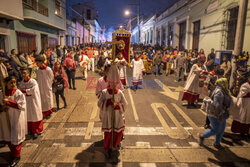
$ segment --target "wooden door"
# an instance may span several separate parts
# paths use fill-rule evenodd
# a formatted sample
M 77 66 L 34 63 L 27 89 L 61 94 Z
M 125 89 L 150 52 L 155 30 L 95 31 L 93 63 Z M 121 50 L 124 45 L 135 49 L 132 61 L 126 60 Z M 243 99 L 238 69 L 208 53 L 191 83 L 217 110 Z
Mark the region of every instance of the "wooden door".
M 193 23 L 194 24 L 193 35 L 193 44 L 192 48 L 193 50 L 197 49 L 198 51 L 199 47 L 199 43 L 200 29 L 200 20 Z

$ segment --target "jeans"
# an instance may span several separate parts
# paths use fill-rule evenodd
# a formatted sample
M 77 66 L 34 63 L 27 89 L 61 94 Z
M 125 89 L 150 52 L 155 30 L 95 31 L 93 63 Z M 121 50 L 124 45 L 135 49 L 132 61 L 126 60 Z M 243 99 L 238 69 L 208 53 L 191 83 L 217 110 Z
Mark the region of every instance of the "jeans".
M 155 65 L 155 73 L 156 71 L 155 75 L 159 75 L 160 71 L 160 65 Z
M 62 90 L 57 90 L 59 91 L 55 92 L 56 100 L 57 107 L 59 108 L 59 95 L 60 95 L 64 103 L 64 106 L 68 105 L 66 104 L 66 100 L 64 94 L 64 89 Z
M 215 143 L 220 143 L 222 139 L 226 125 L 226 119 L 229 117 L 227 116 L 224 117 L 222 122 L 221 122 L 216 118 L 209 116 L 208 117 L 208 118 L 212 126 L 212 128 L 205 132 L 203 134 L 204 137 L 207 138 L 211 136 L 216 135 L 215 139 Z
M 73 87 L 74 89 L 75 87 L 75 71 L 70 71 L 66 70 L 66 72 L 68 79 L 69 87 L 72 88 L 71 85 L 71 81 L 72 79 Z
M 177 70 L 176 77 L 176 81 L 179 81 L 181 77 L 182 79 L 183 77 L 183 81 L 185 81 L 185 78 L 184 73 L 185 69 L 182 67 L 178 67 Z

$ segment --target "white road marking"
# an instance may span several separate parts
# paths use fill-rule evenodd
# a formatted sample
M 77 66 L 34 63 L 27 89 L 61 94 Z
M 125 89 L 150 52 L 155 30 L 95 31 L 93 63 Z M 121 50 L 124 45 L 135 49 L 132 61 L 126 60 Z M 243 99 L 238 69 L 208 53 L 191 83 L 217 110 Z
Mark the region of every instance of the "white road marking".
M 175 104 L 173 103 L 171 103 L 181 116 L 195 129 L 198 129 L 198 127 L 190 118 L 190 117 L 185 114 L 182 109 Z
M 191 146 L 191 147 L 195 148 L 199 148 L 200 147 L 198 143 L 196 142 L 188 142 Z
M 161 92 L 160 93 L 165 95 L 173 99 L 178 101 L 179 100 L 179 96 L 180 92 L 171 91 L 169 88 L 170 87 L 168 87 L 159 80 L 157 79 L 155 79 L 155 82 L 161 87 L 162 85 L 162 89 L 165 91 Z
M 64 143 L 53 143 L 52 147 L 66 147 L 66 144 Z
M 174 139 L 187 139 L 189 136 L 189 132 L 188 134 L 185 130 L 172 113 L 167 107 L 165 104 L 159 103 L 154 103 L 150 105 L 152 106 L 153 110 L 158 118 L 162 125 L 169 137 L 173 138 Z M 158 108 L 162 108 L 170 118 L 176 126 L 177 128 L 176 130 L 172 130 L 169 125 L 168 125 L 159 111 Z
M 158 135 L 160 136 L 165 135 L 169 135 L 166 131 L 164 127 L 125 127 L 125 135 L 134 135 L 143 136 Z M 65 136 L 85 136 L 86 134 L 87 128 L 85 127 L 77 127 L 73 128 L 64 128 L 64 132 Z M 103 134 L 102 130 L 101 132 L 101 127 L 94 127 L 91 136 L 102 136 Z M 188 131 L 193 130 L 193 127 L 181 127 L 185 130 L 183 131 Z M 170 132 L 178 131 L 178 128 L 176 127 L 170 127 L 168 128 L 172 131 Z M 199 129 L 204 130 L 204 128 L 202 127 L 198 127 Z
M 174 148 L 172 147 L 176 147 L 178 146 L 174 143 L 170 142 L 165 142 L 164 145 L 169 148 L 169 147 Z
M 96 104 L 91 104 L 93 107 L 89 123 L 88 122 L 88 127 L 86 132 L 85 139 L 86 140 L 91 138 L 91 136 L 94 126 L 94 120 L 97 114 L 98 108 Z
M 134 118 L 136 122 L 139 122 L 139 118 L 137 113 L 136 110 L 133 98 L 131 92 L 130 88 L 129 90 L 128 88 L 128 93 L 131 101 L 132 111 L 133 109 Z
M 140 167 L 156 167 L 156 164 L 154 163 L 140 163 Z
M 145 148 L 151 148 L 151 146 L 149 142 L 136 142 L 136 146 L 138 147 Z
M 172 166 L 177 167 L 189 167 L 188 163 L 171 163 Z

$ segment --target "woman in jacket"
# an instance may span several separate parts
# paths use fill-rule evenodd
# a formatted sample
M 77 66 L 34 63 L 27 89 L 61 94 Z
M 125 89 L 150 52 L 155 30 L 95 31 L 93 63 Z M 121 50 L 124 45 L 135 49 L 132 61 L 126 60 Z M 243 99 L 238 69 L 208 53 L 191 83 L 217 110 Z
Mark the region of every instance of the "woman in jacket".
M 204 101 L 204 103 L 206 103 L 207 109 L 206 109 L 208 116 L 210 122 L 212 126 L 212 128 L 202 134 L 199 134 L 199 145 L 203 145 L 204 138 L 207 138 L 211 136 L 216 135 L 214 145 L 214 147 L 218 149 L 222 149 L 223 148 L 220 144 L 221 141 L 223 136 L 226 125 L 226 120 L 229 116 L 229 114 L 228 110 L 230 106 L 231 100 L 231 95 L 228 86 L 228 82 L 226 78 L 220 78 L 215 82 L 216 87 L 211 96 L 211 101 Z
M 57 61 L 54 65 L 53 71 L 55 79 L 54 80 L 54 90 L 55 90 L 54 92 L 56 97 L 57 111 L 60 109 L 59 106 L 59 95 L 60 95 L 64 103 L 64 108 L 66 108 L 67 107 L 65 95 L 64 97 L 64 89 L 68 90 L 68 86 L 69 86 L 65 72 L 59 61 Z
M 71 79 L 73 84 L 73 89 L 76 90 L 75 83 L 75 78 L 76 66 L 75 61 L 73 57 L 71 51 L 66 58 L 65 58 L 63 66 L 66 68 L 66 72 L 68 79 L 69 85 L 69 89 L 72 89 L 71 84 Z
M 229 61 L 227 56 L 224 55 L 222 59 L 222 65 L 221 63 L 220 68 L 224 70 L 224 78 L 225 76 L 228 80 L 229 81 L 231 73 L 231 65 L 230 61 Z

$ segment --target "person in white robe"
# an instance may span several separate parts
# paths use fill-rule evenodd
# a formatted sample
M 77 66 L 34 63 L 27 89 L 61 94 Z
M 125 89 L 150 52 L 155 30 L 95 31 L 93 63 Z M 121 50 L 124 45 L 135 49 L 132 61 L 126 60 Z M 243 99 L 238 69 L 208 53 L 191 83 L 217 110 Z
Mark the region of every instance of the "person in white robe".
M 87 78 L 88 73 L 88 69 L 87 66 L 90 60 L 87 55 L 86 55 L 82 53 L 82 56 L 81 54 L 79 65 L 80 63 L 80 69 L 83 74 L 83 79 L 86 80 Z
M 135 91 L 138 87 L 138 85 L 142 85 L 143 75 L 143 71 L 145 70 L 143 62 L 139 57 L 139 55 L 137 55 L 136 54 L 135 59 L 133 59 L 131 63 L 131 67 L 133 70 L 133 75 L 132 82 L 135 87 Z
M 233 116 L 233 122 L 231 127 L 231 131 L 235 133 L 241 133 L 241 135 L 249 134 L 250 124 L 250 69 L 246 75 L 247 81 L 247 82 L 241 85 L 239 93 L 236 100 L 236 110 L 234 110 L 232 114 Z
M 7 77 L 5 80 L 6 87 L 5 94 L 5 99 L 3 99 L 2 90 L 0 93 L 0 100 L 1 106 L 5 104 L 8 108 L 8 110 L 0 113 L 0 127 L 4 129 L 6 131 L 1 132 L 0 135 L 0 141 L 5 141 L 8 145 L 11 151 L 12 161 L 11 159 L 10 166 L 16 166 L 20 159 L 22 144 L 25 140 L 25 136 L 27 133 L 27 123 L 26 102 L 25 95 L 18 89 L 16 87 L 16 78 L 12 76 L 11 77 Z
M 118 69 L 119 69 L 119 73 L 121 82 L 123 85 L 124 86 L 128 85 L 127 84 L 126 81 L 127 76 L 126 73 L 126 68 L 127 62 L 121 53 L 117 59 L 116 58 Z
M 43 114 L 43 119 L 49 119 L 51 115 L 54 111 L 53 102 L 53 97 L 52 86 L 54 78 L 53 72 L 50 67 L 46 67 L 48 66 L 44 63 L 44 61 L 43 57 L 40 57 L 40 56 L 36 58 L 36 62 L 38 67 L 37 71 L 36 69 L 37 83 L 38 83 L 41 97 L 42 110 Z
M 25 94 L 27 107 L 27 115 L 28 127 L 28 131 L 32 134 L 34 139 L 35 139 L 42 133 L 43 129 L 43 119 L 41 102 L 41 98 L 39 89 L 37 81 L 34 79 L 29 77 L 29 73 L 28 69 L 24 68 L 25 69 L 21 69 L 21 73 L 23 80 L 21 81 L 19 85 L 19 89 Z
M 126 109 L 127 103 L 127 102 L 124 95 L 122 91 L 117 88 L 115 89 L 114 94 L 114 102 L 112 102 L 112 94 L 113 90 L 112 88 L 108 88 L 103 90 L 100 97 L 98 101 L 98 106 L 103 114 L 101 119 L 102 123 L 102 132 L 104 132 L 104 149 L 106 152 L 111 154 L 110 151 L 112 147 L 111 140 L 112 142 L 112 119 L 111 117 L 112 113 L 112 109 L 114 106 L 115 110 L 114 119 L 113 144 L 113 149 L 115 149 L 111 151 L 117 151 L 117 148 L 121 141 L 123 136 L 123 134 L 125 127 L 125 122 L 124 113 Z M 109 157 L 112 155 L 108 155 Z
M 98 79 L 96 87 L 96 95 L 98 99 L 100 98 L 102 91 L 103 90 L 107 88 L 108 88 L 108 84 L 107 77 L 109 70 L 111 66 L 110 64 L 106 65 L 104 67 L 104 76 Z M 124 91 L 124 89 L 121 82 L 117 85 L 117 88 L 121 90 L 122 91 Z
M 198 63 L 194 64 L 191 69 L 184 88 L 183 98 L 182 96 L 182 101 L 186 100 L 188 102 L 188 106 L 189 105 L 195 106 L 194 102 L 199 99 L 199 96 L 202 91 L 202 89 L 199 85 L 199 80 L 200 74 L 202 71 L 202 67 L 204 63 L 204 62 L 201 58 L 200 60 L 199 58 Z

